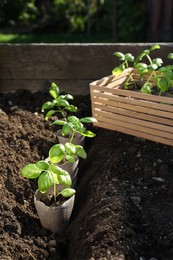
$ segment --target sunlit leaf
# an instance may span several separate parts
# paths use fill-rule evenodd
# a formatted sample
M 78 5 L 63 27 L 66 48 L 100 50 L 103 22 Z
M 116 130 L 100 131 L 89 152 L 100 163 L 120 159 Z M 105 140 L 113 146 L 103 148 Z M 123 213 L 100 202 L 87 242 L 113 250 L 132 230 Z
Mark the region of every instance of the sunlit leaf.
M 124 70 L 123 70 L 121 66 L 117 66 L 119 67 L 115 67 L 112 71 L 112 74 L 116 76 L 117 76 L 121 75 Z
M 54 103 L 50 101 L 48 101 L 44 103 L 41 108 L 41 111 L 44 112 L 44 110 L 51 109 L 54 107 Z
M 97 122 L 97 119 L 96 119 L 92 117 L 84 117 L 86 118 L 82 118 L 81 117 L 80 122 L 85 123 L 92 123 Z
M 53 182 L 53 178 L 52 174 L 48 171 L 43 172 L 39 177 L 38 180 L 38 187 L 40 191 L 40 192 L 44 193 L 45 192 L 52 186 Z
M 125 60 L 132 62 L 134 61 L 134 57 L 131 53 L 127 53 L 126 55 L 125 53 Z
M 147 94 L 151 94 L 152 90 L 151 91 L 152 84 L 147 82 L 147 83 L 144 84 L 141 89 L 141 92 Z
M 51 163 L 57 163 L 61 161 L 62 161 L 63 157 L 64 159 L 65 152 L 65 148 L 63 144 L 55 144 L 54 147 L 53 145 L 49 151 L 49 158 Z
M 76 145 L 76 155 L 84 159 L 88 158 L 87 157 L 87 155 L 83 147 L 79 145 Z
M 161 91 L 161 92 L 165 92 L 168 91 L 172 84 L 171 80 L 169 78 L 165 77 L 159 77 L 161 78 L 157 78 L 157 84 L 159 88 Z
M 55 85 L 57 84 L 53 82 L 51 85 L 50 89 L 49 90 L 50 95 L 55 99 L 58 97 L 59 93 L 59 89 L 57 85 Z
M 42 170 L 47 170 L 49 168 L 49 164 L 43 160 L 41 160 L 36 163 L 36 167 L 37 167 Z
M 117 57 L 121 60 L 124 61 L 125 59 L 125 55 L 123 53 L 119 52 L 114 52 L 113 55 Z
M 22 173 L 23 177 L 29 178 L 30 179 L 34 179 L 36 178 L 41 174 L 42 170 L 43 169 L 38 168 L 35 164 L 29 164 L 25 166 L 24 166 L 22 170 Z
M 72 184 L 71 176 L 70 175 L 67 171 L 63 171 L 63 173 L 58 175 L 57 178 L 58 176 L 59 184 L 63 184 L 62 185 L 70 187 Z
M 76 191 L 74 189 L 70 188 L 65 188 L 67 189 L 64 189 L 61 191 L 61 195 L 64 197 L 70 197 L 74 195 Z
M 173 59 L 173 53 L 169 53 L 168 56 L 169 59 Z
M 47 112 L 45 116 L 46 121 L 47 120 L 58 111 L 55 110 L 51 110 Z
M 156 44 L 155 44 L 150 47 L 150 51 L 157 50 L 155 49 L 160 49 L 160 45 Z

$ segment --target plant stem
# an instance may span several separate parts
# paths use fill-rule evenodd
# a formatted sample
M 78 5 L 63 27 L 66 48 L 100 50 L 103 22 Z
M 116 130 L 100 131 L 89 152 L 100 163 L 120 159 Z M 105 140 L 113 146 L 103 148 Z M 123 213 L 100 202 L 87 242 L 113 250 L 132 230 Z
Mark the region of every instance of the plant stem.
M 74 138 L 75 132 L 75 131 L 73 130 L 70 140 L 70 142 L 71 144 Z

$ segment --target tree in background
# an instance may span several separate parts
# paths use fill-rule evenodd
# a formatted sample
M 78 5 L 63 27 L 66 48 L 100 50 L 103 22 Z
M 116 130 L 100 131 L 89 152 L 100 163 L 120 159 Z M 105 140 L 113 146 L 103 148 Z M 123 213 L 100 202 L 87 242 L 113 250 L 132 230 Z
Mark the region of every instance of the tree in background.
M 23 0 L 0 0 L 0 15 L 1 13 L 0 23 L 1 27 L 7 25 L 12 25 L 17 28 L 20 26 L 28 26 L 32 32 L 62 33 L 78 33 L 83 34 L 86 36 L 103 36 L 111 41 L 126 42 L 145 41 L 147 33 L 147 21 L 148 17 L 147 1 L 143 0 L 99 0 Z

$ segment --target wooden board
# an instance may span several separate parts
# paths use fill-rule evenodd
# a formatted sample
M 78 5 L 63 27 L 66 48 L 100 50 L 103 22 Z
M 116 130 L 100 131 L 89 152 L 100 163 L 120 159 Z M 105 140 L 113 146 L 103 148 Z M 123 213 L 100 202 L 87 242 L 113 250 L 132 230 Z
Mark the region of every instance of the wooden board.
M 151 46 L 152 44 L 143 43 L 125 44 L 114 43 L 112 44 L 0 44 L 0 92 L 10 92 L 23 88 L 33 91 L 44 88 L 49 88 L 49 84 L 52 80 L 59 84 L 61 88 L 69 90 L 69 86 L 71 86 L 70 93 L 89 93 L 89 83 L 99 78 L 103 78 L 105 75 L 109 75 L 114 67 L 118 65 L 118 60 L 113 54 L 114 52 L 119 51 L 125 53 L 130 52 L 136 56 L 143 50 Z M 161 43 L 161 49 L 152 53 L 155 57 L 159 55 L 165 62 L 169 62 L 166 58 L 168 53 L 173 51 L 173 43 Z

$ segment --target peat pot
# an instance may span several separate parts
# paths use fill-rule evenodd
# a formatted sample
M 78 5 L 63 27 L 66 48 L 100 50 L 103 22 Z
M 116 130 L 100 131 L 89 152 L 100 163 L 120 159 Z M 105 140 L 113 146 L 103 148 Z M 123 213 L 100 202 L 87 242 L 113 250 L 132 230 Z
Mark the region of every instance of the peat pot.
M 62 234 L 63 236 L 63 233 L 69 222 L 71 214 L 73 209 L 75 197 L 75 195 L 74 195 L 68 199 L 61 205 L 53 207 L 50 207 L 44 204 L 40 199 L 44 196 L 48 194 L 53 194 L 53 187 L 52 187 L 45 193 L 47 194 L 42 194 L 38 189 L 34 195 L 34 202 L 42 227 L 52 232 L 52 233 L 56 233 L 60 235 Z
M 129 72 L 133 71 L 133 77 L 137 79 L 139 84 L 143 83 L 146 81 L 141 82 L 135 69 L 129 68 L 124 71 L 120 76 L 111 75 L 90 83 L 90 89 L 92 110 L 92 114 L 98 121 L 97 126 L 104 128 L 121 132 L 127 134 L 143 138 L 157 142 L 173 146 L 173 98 L 171 97 L 147 94 L 131 90 L 126 90 L 122 88 L 129 76 Z M 150 76 L 148 75 L 146 79 Z
M 75 135 L 72 143 L 76 145 L 79 145 L 84 146 L 85 144 L 85 137 L 78 133 L 75 133 Z M 65 143 L 69 142 L 70 141 L 70 137 L 62 136 L 61 131 L 61 130 L 60 128 L 57 132 L 57 136 L 59 143 L 61 143 L 65 145 Z

